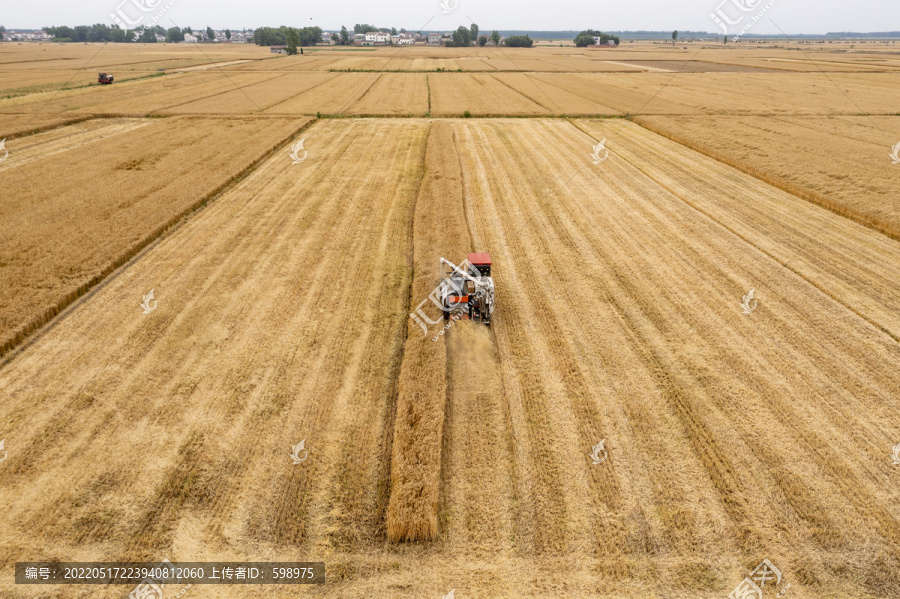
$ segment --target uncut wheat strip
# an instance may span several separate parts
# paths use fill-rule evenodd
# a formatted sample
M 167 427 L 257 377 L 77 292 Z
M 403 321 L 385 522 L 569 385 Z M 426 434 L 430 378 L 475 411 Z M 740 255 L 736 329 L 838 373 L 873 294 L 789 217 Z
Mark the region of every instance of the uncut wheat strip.
M 88 144 L 132 131 L 150 124 L 148 120 L 136 119 L 105 119 L 103 120 L 90 120 L 63 127 L 10 142 L 7 148 L 13 156 L 13 160 L 4 160 L 0 165 L 0 172 L 10 168 L 20 167 L 36 160 L 42 160 L 58 154 L 80 148 Z
M 441 475 L 441 453 L 446 401 L 446 349 L 421 332 L 419 326 L 410 319 L 400 374 L 391 465 L 391 492 L 386 521 L 388 538 L 394 541 L 432 540 L 439 534 L 437 515 Z M 463 211 L 460 167 L 453 143 L 453 131 L 447 123 L 436 122 L 430 131 L 425 158 L 426 174 L 419 191 L 413 224 L 413 279 L 410 291 L 410 309 L 415 312 L 440 281 L 440 266 L 435 257 L 457 256 L 468 252 L 470 242 Z M 425 310 L 431 320 L 440 320 L 440 311 L 427 301 Z
M 701 178 L 686 172 L 676 156 L 685 152 L 676 143 L 648 131 L 642 132 L 629 128 L 623 139 L 623 150 L 657 181 L 705 213 L 712 214 L 723 224 L 736 233 L 806 278 L 820 289 L 897 338 L 900 334 L 900 323 L 897 318 L 898 295 L 893 274 L 900 265 L 897 249 L 898 242 L 809 203 L 798 203 L 794 197 L 704 156 L 696 157 L 707 175 Z M 748 192 L 761 198 L 753 203 L 744 200 Z M 711 193 L 694 196 L 697 187 L 708 189 Z M 724 201 L 731 209 L 727 212 L 721 210 Z M 588 131 L 595 126 L 587 123 Z M 780 271 L 773 270 L 772 277 Z

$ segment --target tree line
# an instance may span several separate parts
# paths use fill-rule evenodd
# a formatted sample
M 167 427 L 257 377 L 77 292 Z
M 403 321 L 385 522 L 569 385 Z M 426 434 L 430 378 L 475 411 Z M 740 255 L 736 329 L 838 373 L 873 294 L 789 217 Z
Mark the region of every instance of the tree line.
M 157 34 L 170 43 L 184 42 L 186 35 L 194 33 L 191 27 L 165 29 L 160 25 L 138 27 L 134 29 L 123 29 L 117 25 L 95 24 L 91 26 L 57 26 L 43 27 L 44 31 L 58 42 L 157 43 Z M 253 43 L 262 46 L 286 46 L 288 54 L 295 54 L 299 47 L 316 45 L 323 41 L 323 30 L 318 27 L 297 28 L 283 26 L 279 27 L 258 27 L 253 34 Z M 489 35 L 481 35 L 478 25 L 473 23 L 470 27 L 461 26 L 451 34 L 451 39 L 445 42 L 446 47 L 466 47 L 476 44 L 483 47 L 489 43 L 500 46 L 501 35 L 496 29 Z M 395 28 L 376 27 L 369 24 L 354 24 L 353 35 L 374 32 L 382 32 L 395 36 L 399 31 Z M 511 35 L 505 39 L 505 45 L 511 47 L 532 47 L 534 41 L 527 35 Z M 342 25 L 340 33 L 331 34 L 331 40 L 337 45 L 350 45 L 354 43 L 352 36 L 346 27 Z M 206 38 L 210 41 L 215 41 L 217 36 L 211 27 L 206 27 Z M 231 29 L 225 29 L 224 36 L 228 41 L 232 38 Z M 576 41 L 585 34 L 593 32 L 589 30 L 580 34 Z M 398 33 L 408 33 L 406 29 L 401 28 Z M 5 30 L 0 29 L 0 40 Z
M 176 27 L 166 29 L 159 25 L 151 26 L 141 26 L 134 29 L 125 30 L 116 25 L 95 24 L 91 26 L 74 26 L 44 27 L 43 31 L 52 36 L 56 42 L 100 42 L 123 43 L 157 43 L 157 35 L 163 36 L 166 42 L 174 43 L 183 42 L 186 34 L 194 34 L 191 27 L 180 28 Z M 206 32 L 207 38 L 211 41 L 216 40 L 216 34 L 211 27 L 207 27 Z M 230 40 L 233 32 L 229 29 L 225 29 L 224 34 L 226 39 Z
M 606 44 L 610 41 L 613 41 L 618 46 L 620 42 L 620 38 L 617 36 L 590 29 L 580 32 L 573 40 L 577 47 L 585 47 L 595 43 L 595 38 L 599 38 L 599 44 Z

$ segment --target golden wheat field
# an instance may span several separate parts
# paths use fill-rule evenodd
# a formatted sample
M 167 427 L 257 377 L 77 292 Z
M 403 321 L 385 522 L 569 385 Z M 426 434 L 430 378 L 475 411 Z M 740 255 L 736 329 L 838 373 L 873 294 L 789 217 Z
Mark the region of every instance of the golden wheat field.
M 530 48 L 308 48 L 303 56 L 279 56 L 249 44 L 0 44 L 0 535 L 0 596 L 18 599 L 128 596 L 126 585 L 14 585 L 17 561 L 324 561 L 327 581 L 319 585 L 194 585 L 183 597 L 485 598 L 722 599 L 766 559 L 780 572 L 763 597 L 882 599 L 900 596 L 900 156 L 900 59 L 888 44 L 830 46 L 624 43 L 613 50 L 558 44 Z M 441 280 L 441 257 L 461 263 L 471 251 L 491 254 L 497 305 L 490 325 L 445 318 L 428 299 Z M 100 70 L 117 75 L 112 87 L 95 84 Z

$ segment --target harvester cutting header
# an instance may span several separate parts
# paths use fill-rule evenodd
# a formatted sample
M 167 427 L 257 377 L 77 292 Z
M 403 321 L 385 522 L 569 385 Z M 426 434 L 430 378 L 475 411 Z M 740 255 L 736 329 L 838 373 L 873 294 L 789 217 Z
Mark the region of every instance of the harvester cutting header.
M 494 284 L 491 275 L 491 259 L 488 253 L 469 253 L 464 269 L 441 257 L 441 263 L 444 268 L 441 283 L 439 287 L 444 319 L 448 320 L 455 315 L 484 323 L 490 325 L 494 304 Z

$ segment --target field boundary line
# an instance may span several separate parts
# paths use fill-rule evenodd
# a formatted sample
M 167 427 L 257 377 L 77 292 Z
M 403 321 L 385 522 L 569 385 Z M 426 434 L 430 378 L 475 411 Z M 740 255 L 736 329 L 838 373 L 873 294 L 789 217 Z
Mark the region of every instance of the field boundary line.
M 195 215 L 214 202 L 256 170 L 262 164 L 289 144 L 296 135 L 315 124 L 318 119 L 312 119 L 299 127 L 289 135 L 276 143 L 268 150 L 243 169 L 163 224 L 106 266 L 96 275 L 34 319 L 0 346 L 0 370 L 16 357 L 57 326 L 67 315 L 117 278 L 125 270 L 136 262 L 160 242 L 167 238 Z
M 618 153 L 617 155 L 624 161 L 672 195 L 694 210 L 726 230 L 752 247 L 802 280 L 833 301 L 869 324 L 876 329 L 884 333 L 894 341 L 900 343 L 900 337 L 896 336 L 885 327 L 833 295 L 805 275 L 790 267 L 790 260 L 782 260 L 773 255 L 707 212 L 686 199 L 629 159 Z M 822 207 L 820 208 L 839 218 L 844 218 Z M 780 191 L 794 197 L 791 193 L 776 187 Z M 760 181 L 764 184 L 769 185 L 766 181 Z M 796 199 L 806 201 L 801 198 Z
M 23 131 L 13 135 L 8 136 L 9 141 L 23 138 L 49 131 L 76 124 L 97 118 L 104 118 L 91 115 L 86 115 L 84 116 L 76 117 L 67 121 L 42 126 L 32 129 Z
M 785 180 L 776 177 L 772 177 L 753 167 L 747 166 L 725 155 L 690 141 L 676 134 L 666 131 L 659 127 L 642 121 L 641 116 L 637 115 L 629 120 L 649 131 L 737 170 L 760 181 L 809 203 L 816 205 L 833 213 L 838 216 L 845 218 L 896 241 L 900 241 L 900 230 L 879 223 L 871 218 L 848 207 L 837 204 L 818 193 L 804 188 Z

